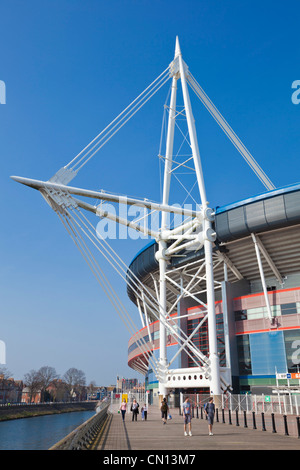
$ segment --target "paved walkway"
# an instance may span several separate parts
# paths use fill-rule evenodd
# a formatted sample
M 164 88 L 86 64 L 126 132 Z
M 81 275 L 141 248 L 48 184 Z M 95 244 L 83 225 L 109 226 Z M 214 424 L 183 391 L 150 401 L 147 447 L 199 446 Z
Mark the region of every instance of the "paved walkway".
M 131 412 L 127 413 L 124 424 L 120 415 L 114 409 L 109 415 L 105 428 L 94 443 L 93 450 L 102 450 L 106 451 L 113 450 L 171 450 L 175 451 L 190 450 L 300 450 L 300 439 L 294 437 L 275 434 L 269 431 L 263 431 L 259 429 L 244 428 L 242 423 L 238 426 L 219 422 L 214 424 L 212 437 L 208 435 L 207 420 L 195 417 L 192 421 L 192 437 L 185 437 L 183 431 L 183 417 L 179 415 L 178 409 L 171 411 L 173 420 L 168 420 L 167 424 L 163 425 L 158 408 L 151 405 L 149 408 L 147 421 L 142 421 L 140 413 L 137 422 L 131 422 Z

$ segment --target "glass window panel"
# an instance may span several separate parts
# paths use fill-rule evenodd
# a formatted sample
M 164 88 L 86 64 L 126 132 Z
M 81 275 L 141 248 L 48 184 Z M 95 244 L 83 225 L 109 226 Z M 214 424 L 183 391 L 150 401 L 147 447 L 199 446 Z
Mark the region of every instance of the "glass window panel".
M 235 321 L 247 320 L 247 310 L 239 310 L 234 312 L 235 316 Z
M 251 375 L 252 373 L 252 368 L 251 359 L 250 348 L 249 335 L 244 335 L 240 336 L 237 336 L 237 348 L 238 352 L 239 374 L 241 375 Z
M 247 316 L 248 320 L 258 319 L 263 318 L 267 315 L 267 308 L 265 307 L 261 307 L 257 308 L 249 309 L 247 311 Z
M 300 369 L 300 330 L 298 329 L 296 330 L 290 330 L 284 331 L 284 337 L 286 356 L 288 372 L 298 372 Z
M 284 315 L 296 314 L 297 312 L 297 308 L 296 303 L 290 303 L 286 304 L 281 304 L 281 314 Z
M 282 315 L 281 314 L 281 310 L 280 305 L 275 305 L 271 306 L 272 315 L 274 316 L 274 317 Z

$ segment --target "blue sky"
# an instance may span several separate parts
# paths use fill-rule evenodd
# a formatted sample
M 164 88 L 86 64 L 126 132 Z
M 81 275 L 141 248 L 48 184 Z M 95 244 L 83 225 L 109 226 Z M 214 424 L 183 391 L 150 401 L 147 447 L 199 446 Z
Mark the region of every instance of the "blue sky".
M 0 79 L 6 84 L 6 104 L 0 106 L 1 213 L 2 217 L 0 274 L 1 284 L 0 339 L 6 342 L 7 368 L 20 380 L 28 370 L 50 364 L 62 375 L 69 367 L 81 368 L 88 379 L 106 385 L 114 382 L 117 374 L 129 377 L 139 376 L 127 366 L 128 333 L 57 217 L 37 192 L 16 183 L 9 176 L 16 175 L 47 180 L 80 151 L 168 66 L 174 55 L 175 39 L 178 34 L 183 56 L 193 75 L 277 187 L 299 182 L 300 106 L 292 103 L 292 82 L 300 79 L 299 19 L 298 2 L 186 0 L 58 1 L 0 1 Z M 163 107 L 169 87 L 161 90 L 84 168 L 72 183 L 76 186 L 109 191 L 157 200 L 160 196 L 158 155 Z M 263 192 L 263 186 L 194 95 L 193 107 L 208 198 L 213 208 Z M 127 264 L 137 252 L 148 240 L 115 240 L 111 243 Z M 107 271 L 129 310 L 136 315 L 134 306 L 128 301 L 124 283 L 107 267 Z

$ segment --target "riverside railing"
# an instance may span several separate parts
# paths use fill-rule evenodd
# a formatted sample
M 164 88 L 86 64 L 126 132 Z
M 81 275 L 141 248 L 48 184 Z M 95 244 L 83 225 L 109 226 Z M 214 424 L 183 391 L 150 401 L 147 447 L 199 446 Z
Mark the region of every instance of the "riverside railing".
M 235 413 L 237 409 L 239 413 L 243 413 L 245 411 L 249 413 L 253 412 L 257 413 L 262 412 L 266 414 L 271 414 L 273 413 L 285 415 L 300 415 L 300 394 L 294 395 L 252 395 L 248 394 L 242 395 L 233 395 L 222 395 L 218 406 L 220 409 L 229 410 Z M 208 400 L 210 395 L 200 394 L 181 394 L 181 404 L 187 396 L 189 397 L 191 402 L 195 407 L 197 406 L 202 407 Z
M 300 438 L 300 419 L 299 415 L 300 405 L 300 395 L 290 396 L 240 395 L 224 395 L 220 400 L 216 400 L 215 421 L 243 427 L 262 430 L 294 437 Z M 210 395 L 204 395 L 182 394 L 181 399 L 181 404 L 188 396 L 193 406 L 192 411 L 194 418 L 207 419 L 203 408 L 208 401 Z
M 103 426 L 106 420 L 108 414 L 108 410 L 110 405 L 110 401 L 107 401 L 100 404 L 95 415 L 90 418 L 57 443 L 48 450 L 85 450 L 89 449 L 93 442 L 95 438 Z

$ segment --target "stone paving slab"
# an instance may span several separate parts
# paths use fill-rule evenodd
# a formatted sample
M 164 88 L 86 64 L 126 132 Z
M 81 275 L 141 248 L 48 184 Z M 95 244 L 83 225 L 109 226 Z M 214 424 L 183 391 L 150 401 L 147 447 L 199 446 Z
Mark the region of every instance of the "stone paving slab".
M 198 451 L 205 450 L 300 450 L 300 439 L 257 429 L 246 428 L 232 424 L 216 422 L 213 427 L 213 436 L 208 436 L 207 420 L 195 417 L 192 421 L 192 436 L 184 437 L 183 417 L 179 415 L 179 409 L 171 410 L 172 418 L 164 425 L 161 420 L 159 411 L 156 406 L 149 407 L 147 421 L 142 421 L 140 413 L 136 422 L 132 422 L 130 412 L 126 414 L 125 422 L 123 424 L 121 415 L 114 410 L 110 413 L 107 424 L 101 435 L 96 440 L 93 449 L 106 451 L 113 450 L 124 450 L 128 451 L 137 450 L 171 450 L 175 451 L 184 450 L 194 450 Z

